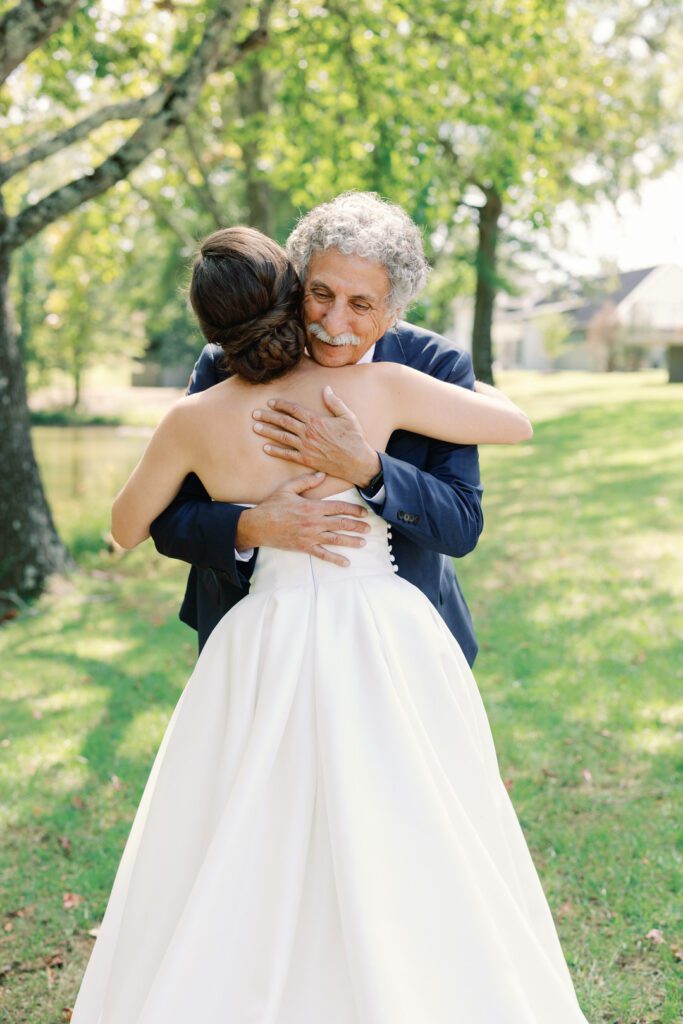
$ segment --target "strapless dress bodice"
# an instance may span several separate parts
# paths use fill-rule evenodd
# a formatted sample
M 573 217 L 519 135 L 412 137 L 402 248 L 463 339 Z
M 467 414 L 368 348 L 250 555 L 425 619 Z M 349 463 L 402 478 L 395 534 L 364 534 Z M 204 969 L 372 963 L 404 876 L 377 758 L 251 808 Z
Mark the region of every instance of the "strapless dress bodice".
M 251 581 L 250 593 L 263 592 L 283 587 L 294 587 L 306 585 L 316 586 L 321 582 L 340 582 L 362 576 L 393 573 L 397 571 L 391 546 L 391 527 L 369 507 L 354 487 L 322 499 L 326 501 L 339 500 L 364 505 L 369 513 L 364 519 L 371 529 L 362 535 L 366 544 L 360 548 L 325 545 L 329 550 L 342 555 L 351 563 L 344 567 L 301 552 L 264 547 L 260 547 Z

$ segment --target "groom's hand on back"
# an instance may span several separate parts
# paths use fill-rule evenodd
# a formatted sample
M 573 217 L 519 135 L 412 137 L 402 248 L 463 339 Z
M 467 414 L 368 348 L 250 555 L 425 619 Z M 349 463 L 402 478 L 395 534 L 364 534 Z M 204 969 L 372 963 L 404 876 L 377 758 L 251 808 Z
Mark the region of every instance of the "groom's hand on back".
M 268 408 L 254 410 L 254 431 L 267 440 L 264 449 L 269 455 L 296 463 L 307 468 L 348 481 L 363 489 L 381 469 L 379 456 L 366 440 L 357 417 L 328 386 L 323 389 L 323 400 L 331 416 L 321 415 L 299 404 L 277 399 L 268 402 Z
M 236 544 L 239 551 L 261 546 L 300 551 L 341 566 L 349 566 L 348 558 L 328 550 L 327 546 L 342 546 L 358 548 L 366 544 L 361 534 L 371 529 L 363 519 L 368 511 L 362 506 L 334 499 L 316 500 L 305 497 L 305 491 L 320 485 L 325 477 L 325 473 L 311 473 L 289 480 L 256 506 L 244 510 L 237 521 Z

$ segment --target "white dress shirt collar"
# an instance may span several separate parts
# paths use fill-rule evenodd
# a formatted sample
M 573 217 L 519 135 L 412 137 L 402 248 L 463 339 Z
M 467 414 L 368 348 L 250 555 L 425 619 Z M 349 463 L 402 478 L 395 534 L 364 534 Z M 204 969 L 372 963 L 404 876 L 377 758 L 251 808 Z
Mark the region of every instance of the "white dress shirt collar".
M 357 362 L 356 365 L 359 365 L 363 363 L 368 363 L 372 361 L 374 353 L 376 347 L 376 343 L 369 348 Z

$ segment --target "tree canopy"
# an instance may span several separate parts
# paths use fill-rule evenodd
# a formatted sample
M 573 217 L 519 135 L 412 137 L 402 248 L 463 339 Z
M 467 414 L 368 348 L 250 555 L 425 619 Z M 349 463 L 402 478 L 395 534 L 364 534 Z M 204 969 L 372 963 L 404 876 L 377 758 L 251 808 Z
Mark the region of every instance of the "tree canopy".
M 1 425 L 12 470 L 0 495 L 0 525 L 19 522 L 17 533 L 35 540 L 0 550 L 3 589 L 29 593 L 65 557 L 52 528 L 30 449 L 23 358 L 70 369 L 77 390 L 88 360 L 114 352 L 186 359 L 199 345 L 180 290 L 190 252 L 201 235 L 220 224 L 248 221 L 283 241 L 300 212 L 347 188 L 372 189 L 403 205 L 422 228 L 435 274 L 413 317 L 443 330 L 455 292 L 471 291 L 474 302 L 473 355 L 478 376 L 492 378 L 491 327 L 495 295 L 540 229 L 547 229 L 559 202 L 613 198 L 676 157 L 681 85 L 675 71 L 682 40 L 679 6 L 671 0 L 613 0 L 590 5 L 549 0 L 426 0 L 417 7 L 398 0 L 346 4 L 330 0 L 72 0 L 0 2 L 0 276 L 5 310 L 10 266 L 17 317 L 4 319 L 0 330 Z

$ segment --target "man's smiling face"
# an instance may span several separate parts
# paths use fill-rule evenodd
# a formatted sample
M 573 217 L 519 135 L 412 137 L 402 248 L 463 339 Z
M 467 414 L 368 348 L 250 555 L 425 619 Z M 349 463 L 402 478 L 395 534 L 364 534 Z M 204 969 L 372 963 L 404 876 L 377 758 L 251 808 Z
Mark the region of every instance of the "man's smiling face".
M 397 311 L 389 309 L 388 303 L 390 288 L 387 272 L 383 266 L 355 255 L 344 255 L 336 248 L 314 253 L 310 261 L 304 291 L 304 317 L 307 329 L 307 346 L 313 358 L 321 365 L 337 367 L 355 363 L 367 352 L 395 321 Z

